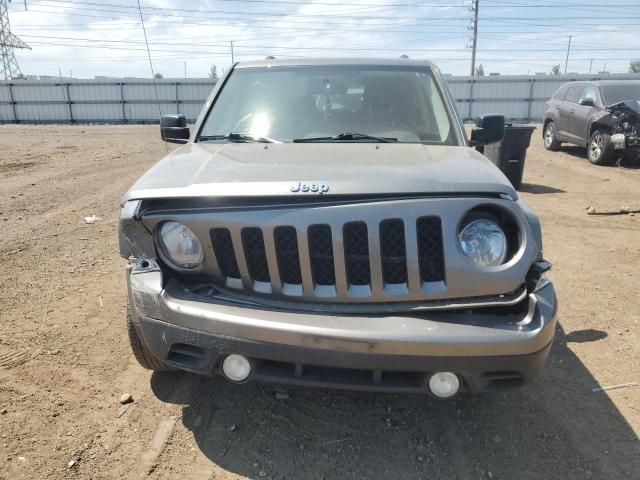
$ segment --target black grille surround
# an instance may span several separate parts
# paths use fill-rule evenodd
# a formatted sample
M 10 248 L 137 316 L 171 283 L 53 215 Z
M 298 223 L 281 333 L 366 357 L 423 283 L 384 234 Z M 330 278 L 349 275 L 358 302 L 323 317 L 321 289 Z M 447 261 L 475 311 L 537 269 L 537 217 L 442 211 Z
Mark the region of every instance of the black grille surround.
M 360 303 L 368 301 L 385 302 L 391 296 L 396 301 L 402 301 L 402 296 L 414 295 L 406 301 L 415 301 L 416 287 L 425 293 L 446 290 L 442 222 L 439 216 L 424 216 L 407 220 L 396 218 L 384 218 L 375 222 L 355 220 L 335 225 L 326 223 L 303 226 L 283 225 L 264 227 L 246 225 L 210 228 L 210 235 L 218 272 L 226 280 L 224 286 L 262 295 L 293 296 L 306 300 L 323 297 L 325 302 L 330 302 L 332 297 L 341 303 L 352 298 Z M 409 274 L 413 283 L 410 291 Z M 409 234 L 416 237 L 406 239 Z

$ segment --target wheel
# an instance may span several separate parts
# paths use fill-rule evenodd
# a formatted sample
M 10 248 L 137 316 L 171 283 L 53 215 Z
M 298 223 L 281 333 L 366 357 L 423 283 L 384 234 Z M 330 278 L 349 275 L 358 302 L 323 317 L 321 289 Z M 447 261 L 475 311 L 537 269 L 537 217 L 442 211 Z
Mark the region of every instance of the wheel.
M 611 137 L 607 132 L 600 130 L 596 130 L 592 135 L 587 150 L 588 158 L 590 162 L 596 165 L 606 165 L 612 163 L 615 155 L 615 151 L 611 141 Z
M 152 354 L 142 342 L 136 331 L 133 321 L 130 307 L 128 304 L 126 317 L 128 336 L 131 348 L 134 355 L 139 364 L 146 369 L 157 371 L 164 371 L 175 370 L 174 368 L 159 359 Z
M 543 139 L 544 141 L 544 146 L 547 150 L 554 151 L 559 150 L 561 143 L 556 139 L 555 130 L 555 125 L 553 121 L 549 121 L 546 125 L 544 129 Z

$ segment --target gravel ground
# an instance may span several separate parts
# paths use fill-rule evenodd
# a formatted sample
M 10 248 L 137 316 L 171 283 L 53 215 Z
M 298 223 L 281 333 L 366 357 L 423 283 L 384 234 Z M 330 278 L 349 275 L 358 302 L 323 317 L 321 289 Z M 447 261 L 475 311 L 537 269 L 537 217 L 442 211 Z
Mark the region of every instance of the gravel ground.
M 584 208 L 591 205 L 599 209 L 640 208 L 640 168 L 595 167 L 589 164 L 580 148 L 566 147 L 556 154 L 543 151 L 538 129 L 529 151 L 522 195 L 540 215 L 545 233 L 545 256 L 554 263 L 553 276 L 561 303 L 557 336 L 545 373 L 532 385 L 511 392 L 437 402 L 424 397 L 349 393 L 287 387 L 288 400 L 275 399 L 274 386 L 255 384 L 240 386 L 181 373 L 152 374 L 137 365 L 129 351 L 124 320 L 125 304 L 124 261 L 118 258 L 116 236 L 119 196 L 166 151 L 154 126 L 20 126 L 0 125 L 0 479 L 45 478 L 326 479 L 541 479 L 640 479 L 640 387 L 593 393 L 591 388 L 640 380 L 639 322 L 640 318 L 640 216 L 588 217 Z M 104 220 L 88 226 L 82 218 L 94 213 Z M 123 406 L 118 401 L 125 392 L 133 395 L 133 402 Z

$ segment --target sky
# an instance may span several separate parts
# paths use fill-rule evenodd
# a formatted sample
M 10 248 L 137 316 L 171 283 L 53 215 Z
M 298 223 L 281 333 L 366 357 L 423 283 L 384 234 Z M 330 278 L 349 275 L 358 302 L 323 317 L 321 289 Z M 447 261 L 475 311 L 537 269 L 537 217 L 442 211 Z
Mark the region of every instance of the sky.
M 169 78 L 198 77 L 206 77 L 214 64 L 220 74 L 232 64 L 231 41 L 234 61 L 257 59 L 270 55 L 278 57 L 396 57 L 405 54 L 412 58 L 433 60 L 445 74 L 469 75 L 471 62 L 472 0 L 316 0 L 139 0 L 154 70 Z M 571 35 L 571 49 L 567 71 L 581 73 L 602 71 L 627 72 L 630 58 L 640 58 L 640 0 L 619 0 L 613 8 L 595 0 L 479 0 L 477 64 L 482 64 L 485 73 L 516 74 L 548 73 L 558 63 L 564 72 L 566 50 Z M 28 75 L 58 75 L 89 79 L 95 76 L 150 77 L 150 68 L 137 0 L 27 0 L 27 11 L 23 0 L 13 0 L 9 5 L 11 30 L 33 49 L 15 51 L 22 72 Z

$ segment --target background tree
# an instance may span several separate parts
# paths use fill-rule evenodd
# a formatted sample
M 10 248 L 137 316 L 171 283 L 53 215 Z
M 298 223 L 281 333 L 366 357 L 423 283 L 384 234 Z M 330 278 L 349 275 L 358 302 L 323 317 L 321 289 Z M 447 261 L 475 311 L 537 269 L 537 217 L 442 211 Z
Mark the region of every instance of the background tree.
M 560 75 L 561 73 L 560 64 L 559 64 L 552 66 L 551 73 L 553 75 Z
M 640 73 L 640 59 L 634 59 L 636 60 L 631 60 L 629 64 L 629 73 Z
M 479 65 L 476 69 L 475 75 L 478 76 L 484 76 L 485 74 L 484 69 L 482 64 L 479 64 Z
M 217 73 L 217 67 L 214 65 L 213 64 L 210 68 L 209 75 L 208 73 L 209 78 L 216 82 L 218 81 L 219 77 Z
M 154 78 L 157 79 L 162 79 L 163 77 L 163 76 L 160 72 L 156 72 L 158 73 L 155 73 Z

